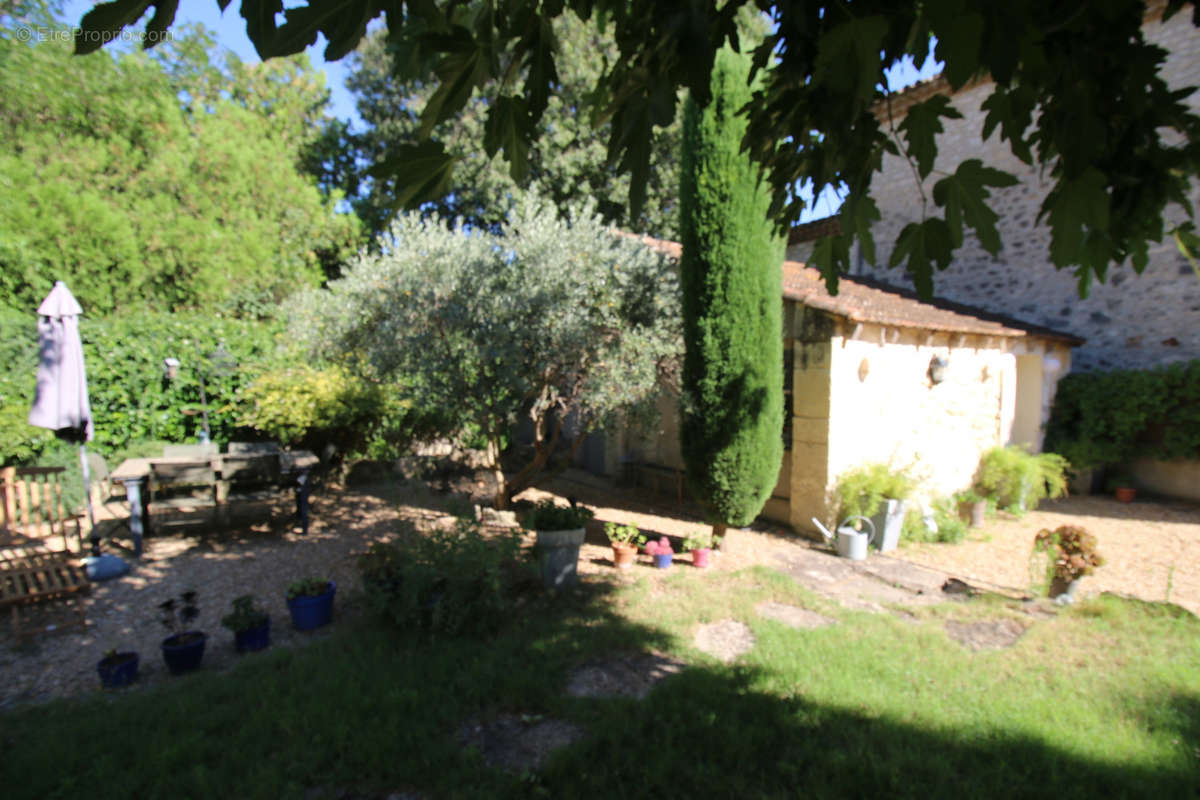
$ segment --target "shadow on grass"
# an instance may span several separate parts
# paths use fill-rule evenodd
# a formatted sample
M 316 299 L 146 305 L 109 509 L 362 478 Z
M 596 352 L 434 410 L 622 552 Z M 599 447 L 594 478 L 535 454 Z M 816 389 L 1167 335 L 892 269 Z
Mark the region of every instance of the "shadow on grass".
M 622 618 L 611 585 L 601 582 L 556 599 L 541 596 L 522 607 L 506 628 L 487 640 L 430 640 L 365 621 L 341 626 L 331 638 L 299 650 L 279 649 L 247 657 L 231 673 L 190 675 L 148 692 L 102 695 L 19 710 L 0 717 L 0 783 L 7 798 L 113 797 L 382 798 L 407 790 L 425 797 L 953 797 L 1195 797 L 1195 758 L 1186 754 L 1170 764 L 1122 765 L 1072 756 L 1068 742 L 1046 742 L 1003 731 L 932 729 L 875 717 L 866 710 L 821 705 L 806 699 L 799 685 L 784 693 L 765 692 L 757 669 L 698 664 L 663 682 L 645 701 L 568 697 L 564 691 L 572 668 L 608 653 L 668 649 L 672 643 L 666 632 Z M 587 737 L 559 753 L 538 774 L 512 775 L 487 767 L 478 752 L 460 746 L 458 733 L 466 720 L 493 718 L 503 714 L 542 715 L 575 723 Z M 1199 697 L 1166 697 L 1169 711 L 1154 711 L 1153 725 L 1172 727 L 1191 748 L 1197 746 Z

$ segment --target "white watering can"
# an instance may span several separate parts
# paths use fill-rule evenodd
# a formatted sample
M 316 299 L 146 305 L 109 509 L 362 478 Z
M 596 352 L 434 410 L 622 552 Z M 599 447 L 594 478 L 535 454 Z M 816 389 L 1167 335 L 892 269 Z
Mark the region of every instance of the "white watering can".
M 837 527 L 836 534 L 832 533 L 815 517 L 811 519 L 827 541 L 834 545 L 839 556 L 845 557 L 853 560 L 866 560 L 869 542 L 875 537 L 874 525 L 869 518 L 862 516 L 851 516 L 845 520 Z M 870 533 L 856 530 L 848 524 L 857 519 L 865 521 L 870 528 Z

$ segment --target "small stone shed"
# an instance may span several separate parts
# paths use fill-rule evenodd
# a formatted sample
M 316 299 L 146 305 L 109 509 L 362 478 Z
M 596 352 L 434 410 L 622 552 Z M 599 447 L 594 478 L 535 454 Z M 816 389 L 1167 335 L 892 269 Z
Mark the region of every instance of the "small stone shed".
M 860 277 L 841 280 L 837 296 L 830 296 L 818 271 L 788 260 L 783 265 L 785 389 L 784 459 L 779 480 L 762 516 L 801 531 L 814 531 L 811 518 L 827 519 L 827 494 L 842 473 L 862 463 L 883 462 L 909 469 L 920 479 L 924 495 L 948 495 L 970 485 L 982 453 L 998 444 L 1025 443 L 1038 450 L 1059 379 L 1070 370 L 1071 349 L 1084 341 L 1078 337 L 947 302 L 924 302 L 909 294 Z M 680 491 L 681 460 L 678 436 L 677 397 L 665 395 L 660 402 L 661 419 L 652 432 L 616 431 L 605 437 L 603 471 L 674 493 Z M 653 246 L 678 258 L 679 244 L 647 240 Z

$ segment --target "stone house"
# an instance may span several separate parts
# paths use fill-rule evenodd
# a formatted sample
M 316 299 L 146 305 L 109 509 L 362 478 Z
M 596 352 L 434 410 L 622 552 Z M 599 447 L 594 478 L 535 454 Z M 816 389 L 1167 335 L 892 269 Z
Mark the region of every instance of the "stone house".
M 1086 299 L 1079 298 L 1074 273 L 1056 270 L 1049 259 L 1050 230 L 1036 221 L 1050 184 L 1035 170 L 1014 157 L 996 131 L 984 142 L 981 135 L 985 114 L 980 107 L 992 91 L 992 82 L 984 77 L 953 93 L 944 79 L 939 76 L 893 95 L 889 104 L 876 108 L 880 119 L 898 125 L 911 107 L 937 94 L 945 94 L 964 118 L 941 121 L 946 131 L 937 138 L 939 150 L 934 172 L 927 180 L 926 193 L 937 178 L 970 157 L 1019 177 L 1018 186 L 990 190 L 1004 247 L 995 258 L 986 253 L 969 229 L 949 268 L 933 276 L 937 297 L 1072 333 L 1087 340 L 1075 353 L 1074 368 L 1082 371 L 1118 368 L 1136 368 L 1200 358 L 1200 278 L 1169 238 L 1151 246 L 1150 264 L 1141 276 L 1127 264 L 1114 265 L 1105 284 L 1094 283 Z M 878 264 L 867 263 L 860 253 L 853 255 L 852 275 L 867 275 L 887 285 L 911 289 L 912 283 L 904 270 L 885 268 L 893 244 L 902 227 L 920 216 L 919 190 L 909 163 L 888 153 L 870 188 L 882 215 L 873 228 Z M 1151 0 L 1143 30 L 1146 40 L 1168 51 L 1164 74 L 1171 89 L 1200 84 L 1200 39 L 1187 8 L 1164 23 L 1161 18 L 1166 2 Z M 835 216 L 796 227 L 789 238 L 788 258 L 805 262 L 817 237 L 839 230 Z M 1186 100 L 1193 110 L 1200 110 L 1200 91 Z M 1200 209 L 1199 190 L 1191 200 Z
M 948 495 L 971 484 L 981 454 L 992 446 L 1026 442 L 1037 448 L 1059 377 L 1070 369 L 1072 348 L 1084 343 L 1077 337 L 945 302 L 923 303 L 910 293 L 890 289 L 868 279 L 842 280 L 838 296 L 830 296 L 818 271 L 788 260 L 783 266 L 785 376 L 785 453 L 779 479 L 762 515 L 800 531 L 814 531 L 811 517 L 828 518 L 826 494 L 843 472 L 860 464 L 879 461 L 913 469 L 927 494 Z M 678 435 L 678 397 L 666 395 L 660 401 L 660 420 L 652 432 L 610 431 L 587 459 L 592 470 L 682 495 L 682 464 Z M 646 240 L 649 244 L 679 258 L 679 244 Z
M 946 94 L 963 119 L 944 120 L 935 171 L 925 188 L 928 192 L 939 172 L 952 172 L 961 161 L 972 157 L 1018 176 L 1017 186 L 990 190 L 1004 248 L 994 257 L 985 252 L 969 230 L 950 267 L 934 276 L 936 297 L 1068 332 L 1087 341 L 1074 351 L 1073 368 L 1082 371 L 1149 367 L 1200 358 L 1200 277 L 1168 237 L 1160 244 L 1151 244 L 1150 263 L 1140 276 L 1127 264 L 1112 266 L 1106 283 L 1093 283 L 1088 298 L 1079 298 L 1074 273 L 1056 270 L 1049 259 L 1049 230 L 1036 219 L 1050 185 L 1037 171 L 1016 159 L 996 132 L 985 142 L 981 135 L 985 115 L 980 106 L 991 93 L 991 81 L 983 77 L 954 92 L 940 76 L 893 95 L 889 105 L 876 108 L 880 118 L 898 125 L 910 107 L 936 94 Z M 883 286 L 907 289 L 913 285 L 903 269 L 886 269 L 889 252 L 901 228 L 919 215 L 916 180 L 907 162 L 888 154 L 870 186 L 882 216 L 873 228 L 879 265 L 868 263 L 860 252 L 852 256 L 855 280 L 869 278 Z M 1171 89 L 1200 84 L 1200 40 L 1187 9 L 1163 23 L 1164 2 L 1151 0 L 1143 28 L 1144 38 L 1168 51 L 1164 74 Z M 1144 460 L 1127 466 L 1141 487 L 1169 495 L 1200 500 L 1200 462 L 1152 462 Z M 795 227 L 789 239 L 788 258 L 804 261 L 817 237 L 839 231 L 836 216 Z M 1200 110 L 1200 91 L 1185 100 L 1193 110 Z M 1193 206 L 1200 208 L 1200 190 L 1192 198 Z

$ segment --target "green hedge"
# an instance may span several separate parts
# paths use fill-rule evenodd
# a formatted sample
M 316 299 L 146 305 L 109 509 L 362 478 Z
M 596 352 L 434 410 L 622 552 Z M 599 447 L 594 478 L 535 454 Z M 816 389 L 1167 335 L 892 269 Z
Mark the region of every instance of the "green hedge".
M 1200 457 L 1200 359 L 1158 368 L 1070 374 L 1059 382 L 1055 402 L 1047 428 L 1045 449 L 1063 454 L 1076 469 L 1123 463 L 1137 456 L 1168 460 Z
M 179 442 L 195 439 L 201 427 L 201 415 L 184 415 L 183 410 L 200 408 L 200 393 L 197 369 L 209 366 L 206 357 L 223 343 L 236 367 L 228 375 L 211 375 L 205 380 L 211 432 L 217 442 L 252 434 L 240 426 L 239 390 L 259 373 L 281 359 L 276 343 L 277 324 L 218 318 L 196 314 L 143 313 L 103 319 L 82 318 L 80 328 L 95 426 L 95 448 L 109 455 L 138 441 L 150 439 Z M 37 362 L 36 318 L 32 313 L 0 312 L 0 458 L 5 463 L 28 463 L 37 460 L 54 440 L 51 433 L 25 423 L 35 390 Z M 182 362 L 175 381 L 164 380 L 163 359 L 174 356 Z

